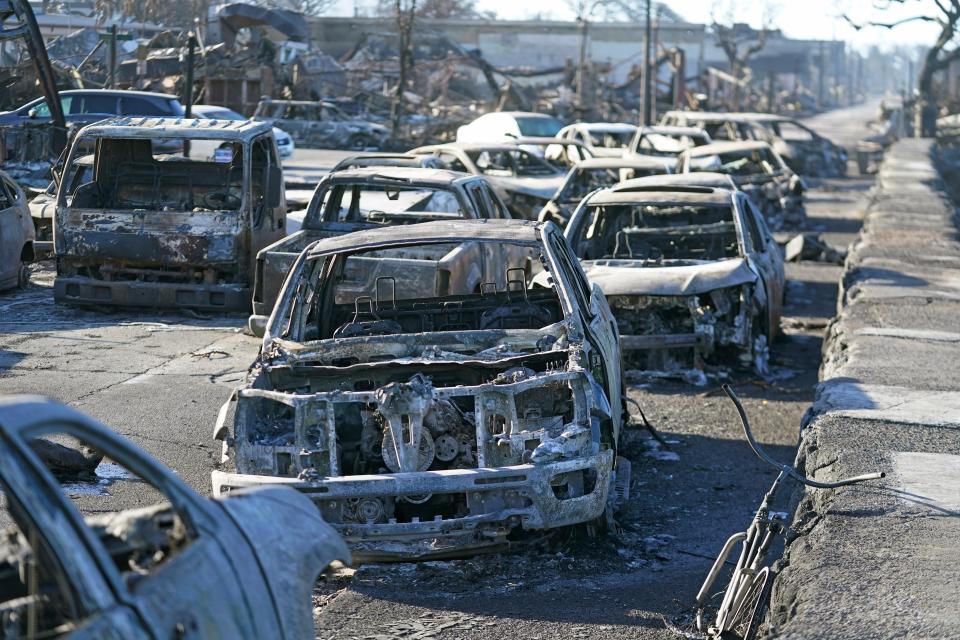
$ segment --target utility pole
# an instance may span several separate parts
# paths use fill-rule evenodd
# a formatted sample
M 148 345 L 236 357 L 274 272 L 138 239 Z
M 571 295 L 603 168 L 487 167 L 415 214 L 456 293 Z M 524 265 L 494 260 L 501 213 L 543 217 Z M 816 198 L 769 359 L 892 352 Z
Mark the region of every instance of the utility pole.
M 585 104 L 583 92 L 584 92 L 584 79 L 586 63 L 586 57 L 588 30 L 588 24 L 586 12 L 582 10 L 579 18 L 581 23 L 579 57 L 578 68 L 576 78 L 576 84 L 577 102 L 582 108 Z
M 184 117 L 188 118 L 192 118 L 193 94 L 194 73 L 195 59 L 195 50 L 197 43 L 196 35 L 192 31 L 188 33 L 188 46 L 185 77 L 184 100 L 185 112 Z
M 645 35 L 644 44 L 645 48 L 644 59 L 643 86 L 643 123 L 646 127 L 652 125 L 653 101 L 652 68 L 652 55 L 651 51 L 652 45 L 652 37 L 651 8 L 652 0 L 646 0 L 645 13 Z
M 109 52 L 109 81 L 108 86 L 112 89 L 116 88 L 117 45 L 117 27 L 115 23 L 109 27 L 109 41 L 110 45 Z

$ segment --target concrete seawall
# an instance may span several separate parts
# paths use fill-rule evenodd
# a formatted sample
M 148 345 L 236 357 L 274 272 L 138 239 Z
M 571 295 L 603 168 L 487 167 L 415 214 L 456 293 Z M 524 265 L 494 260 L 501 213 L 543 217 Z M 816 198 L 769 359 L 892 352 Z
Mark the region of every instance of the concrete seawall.
M 960 636 L 960 251 L 956 212 L 937 169 L 931 140 L 901 140 L 891 148 L 882 166 L 860 238 L 848 257 L 839 299 L 839 314 L 828 330 L 817 397 L 805 419 L 796 465 L 811 477 L 826 481 L 882 469 L 885 479 L 836 490 L 796 490 L 794 520 L 782 568 L 774 584 L 769 616 L 774 633 L 783 638 L 955 638 Z

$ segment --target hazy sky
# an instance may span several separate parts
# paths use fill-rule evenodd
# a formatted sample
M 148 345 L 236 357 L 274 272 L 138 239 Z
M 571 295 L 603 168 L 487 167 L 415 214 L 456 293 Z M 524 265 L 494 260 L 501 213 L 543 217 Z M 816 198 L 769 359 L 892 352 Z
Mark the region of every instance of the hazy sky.
M 716 6 L 722 15 L 731 6 L 736 20 L 760 26 L 762 9 L 765 4 L 771 7 L 775 17 L 774 25 L 780 27 L 789 37 L 819 39 L 844 39 L 860 47 L 873 43 L 884 45 L 922 43 L 932 42 L 938 32 L 936 25 L 920 22 L 906 24 L 891 30 L 879 28 L 866 28 L 857 32 L 839 17 L 845 12 L 858 22 L 877 20 L 888 22 L 923 13 L 934 16 L 936 10 L 933 0 L 909 0 L 885 10 L 876 9 L 874 5 L 882 5 L 884 0 L 774 0 L 766 3 L 754 0 L 664 0 L 666 4 L 690 22 L 709 22 L 712 9 Z M 504 19 L 523 19 L 539 14 L 561 20 L 575 17 L 564 0 L 477 0 L 478 9 L 494 11 Z M 376 4 L 376 0 L 338 0 L 337 13 L 352 14 L 355 4 L 361 11 Z

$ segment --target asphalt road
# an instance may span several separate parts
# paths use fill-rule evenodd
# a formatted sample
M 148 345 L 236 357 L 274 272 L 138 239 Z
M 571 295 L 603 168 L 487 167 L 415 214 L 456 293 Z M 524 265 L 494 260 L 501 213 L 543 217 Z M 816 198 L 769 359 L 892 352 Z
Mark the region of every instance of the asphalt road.
M 676 637 L 662 622 L 682 618 L 723 539 L 746 527 L 773 474 L 748 452 L 730 403 L 717 392 L 722 379 L 714 376 L 703 388 L 672 381 L 634 381 L 628 391 L 670 443 L 668 451 L 657 449 L 641 430 L 628 433 L 624 454 L 633 461 L 634 483 L 631 501 L 619 520 L 621 531 L 598 539 L 564 533 L 502 555 L 452 562 L 363 567 L 353 575 L 345 572 L 319 586 L 315 598 L 319 637 L 328 638 L 657 638 Z M 52 265 L 48 262 L 34 266 L 34 284 L 24 291 L 0 293 L 0 393 L 36 393 L 51 396 L 93 415 L 149 451 L 201 492 L 210 493 L 209 473 L 220 450 L 210 436 L 217 412 L 256 355 L 259 342 L 244 333 L 245 316 L 202 318 L 173 313 L 109 313 L 58 307 L 52 300 Z M 834 312 L 840 266 L 809 263 L 790 266 L 784 334 L 772 349 L 777 380 L 765 383 L 737 373 L 730 380 L 743 396 L 760 440 L 781 460 L 792 461 L 800 417 L 810 403 L 819 365 L 823 327 Z M 870 179 L 823 180 L 810 191 L 809 224 L 837 246 L 852 241 L 859 227 Z M 860 136 L 875 104 L 834 112 L 811 119 L 810 124 L 848 142 Z M 302 150 L 284 165 L 289 176 L 302 174 L 306 182 L 347 152 Z M 136 497 L 139 489 L 121 478 L 109 490 Z

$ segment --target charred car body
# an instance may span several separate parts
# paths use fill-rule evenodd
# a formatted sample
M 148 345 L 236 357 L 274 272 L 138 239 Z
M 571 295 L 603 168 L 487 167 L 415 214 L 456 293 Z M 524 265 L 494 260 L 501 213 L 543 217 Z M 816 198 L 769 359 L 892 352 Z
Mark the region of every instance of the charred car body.
M 514 217 L 530 220 L 535 220 L 543 207 L 563 184 L 565 172 L 537 155 L 513 144 L 456 143 L 421 147 L 409 152 L 420 155 L 435 155 L 452 170 L 485 177 L 506 203 Z
M 594 153 L 583 143 L 575 140 L 552 137 L 522 137 L 510 142 L 537 155 L 559 170 L 564 171 L 578 162 L 594 157 Z
M 627 153 L 645 156 L 657 156 L 675 158 L 683 151 L 689 148 L 710 144 L 712 140 L 709 134 L 703 129 L 695 127 L 655 125 L 636 128 L 635 134 L 628 146 Z
M 590 286 L 559 229 L 553 224 L 491 220 L 429 223 L 368 231 L 319 241 L 307 248 L 296 261 L 266 328 L 262 349 L 244 388 L 235 393 L 236 409 L 232 430 L 226 422 L 230 402 L 223 407 L 215 432 L 237 472 L 213 471 L 212 480 L 215 495 L 246 486 L 284 483 L 308 494 L 361 560 L 444 556 L 500 546 L 513 530 L 552 528 L 592 520 L 605 510 L 623 415 L 619 346 L 612 316 L 600 289 Z M 495 255 L 478 288 L 471 284 L 476 264 L 456 248 L 470 245 Z M 433 273 L 407 277 L 402 260 L 410 255 L 433 256 Z
M 590 123 L 578 123 L 567 125 L 557 133 L 557 137 L 579 142 L 585 145 L 594 157 L 618 157 L 623 155 L 628 148 L 637 130 L 637 125 L 625 123 L 601 122 L 592 122 Z
M 59 403 L 33 396 L 0 397 L 0 610 L 4 638 L 122 638 L 132 640 L 181 637 L 226 638 L 304 638 L 313 636 L 312 593 L 318 574 L 334 560 L 349 562 L 349 550 L 303 495 L 276 487 L 237 493 L 222 501 L 202 498 L 171 471 L 99 423 Z M 138 508 L 118 508 L 124 500 L 113 495 L 131 488 L 136 485 Z M 53 464 L 70 458 L 89 459 L 91 470 Z M 110 484 L 110 494 L 97 493 L 105 482 Z M 58 443 L 65 441 L 79 445 L 74 449 Z M 96 475 L 103 468 L 111 481 Z M 94 513 L 83 517 L 80 510 Z
M 665 113 L 661 118 L 660 125 L 668 126 L 693 127 L 704 130 L 713 142 L 726 141 L 766 141 L 767 135 L 761 125 L 742 113 L 726 112 L 683 111 L 676 110 Z
M 349 116 L 333 103 L 320 101 L 304 101 L 264 99 L 260 101 L 253 115 L 254 119 L 267 122 L 288 132 L 294 139 L 297 144 L 308 146 L 362 150 L 369 148 L 381 148 L 389 136 L 389 129 L 381 125 Z
M 785 277 L 780 251 L 752 202 L 744 193 L 720 188 L 685 186 L 637 186 L 635 181 L 589 195 L 577 210 L 565 232 L 591 281 L 604 291 L 618 323 L 625 363 L 636 368 L 652 370 L 700 369 L 707 363 L 727 364 L 730 357 L 766 373 L 768 344 L 778 331 Z
M 760 113 L 744 113 L 744 117 L 762 126 L 766 134 L 765 139 L 793 171 L 804 176 L 816 177 L 846 176 L 848 155 L 846 150 L 795 119 L 790 117 Z
M 29 271 L 26 265 L 34 260 L 35 229 L 29 213 L 24 192 L 5 172 L 0 171 L 0 291 L 17 286 L 25 286 L 29 279 Z
M 724 142 L 696 147 L 683 152 L 678 159 L 678 173 L 701 172 L 715 172 L 728 174 L 737 184 L 760 207 L 771 227 L 779 229 L 786 225 L 793 226 L 801 224 L 806 217 L 803 199 L 805 188 L 804 181 L 788 167 L 767 142 L 752 141 L 748 142 Z
M 537 218 L 542 221 L 553 221 L 563 226 L 567 223 L 574 209 L 585 196 L 598 189 L 608 187 L 623 181 L 648 176 L 670 173 L 675 163 L 669 162 L 663 159 L 640 156 L 604 157 L 593 158 L 577 163 L 570 169 L 562 186 L 540 212 Z
M 370 167 L 334 172 L 324 177 L 316 188 L 302 223 L 300 230 L 263 249 L 257 256 L 256 279 L 253 301 L 254 315 L 265 316 L 269 314 L 290 267 L 305 247 L 316 240 L 386 225 L 406 225 L 435 220 L 470 219 L 508 219 L 510 215 L 505 204 L 483 178 L 446 170 L 399 167 Z M 405 264 L 410 273 L 424 268 L 432 273 L 434 265 L 411 257 Z M 482 270 L 486 257 L 472 250 L 473 259 Z
M 85 304 L 231 310 L 249 310 L 256 251 L 284 236 L 286 210 L 281 169 L 271 128 L 264 123 L 181 119 L 118 118 L 87 126 L 74 137 L 57 192 L 54 235 L 57 270 L 54 291 L 57 302 Z M 169 152 L 173 140 L 181 141 L 179 152 Z M 92 160 L 87 155 L 94 148 Z

